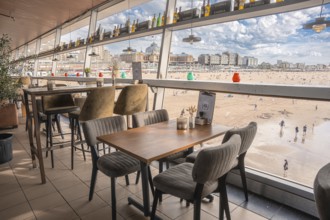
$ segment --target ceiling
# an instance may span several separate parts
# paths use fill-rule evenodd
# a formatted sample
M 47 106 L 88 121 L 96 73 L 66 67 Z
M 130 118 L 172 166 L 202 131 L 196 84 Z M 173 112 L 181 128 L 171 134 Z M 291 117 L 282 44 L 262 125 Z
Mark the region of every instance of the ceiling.
M 109 0 L 0 0 L 0 36 L 7 33 L 12 40 L 11 48 L 14 49 L 53 29 L 64 22 L 81 14 L 95 6 L 106 2 Z

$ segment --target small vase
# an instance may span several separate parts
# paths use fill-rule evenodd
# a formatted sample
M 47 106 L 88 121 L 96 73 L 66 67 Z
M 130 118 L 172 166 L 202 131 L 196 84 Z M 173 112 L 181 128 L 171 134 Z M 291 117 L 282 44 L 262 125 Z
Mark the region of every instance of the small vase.
M 191 116 L 189 118 L 189 128 L 191 129 L 195 128 L 195 117 Z
M 192 72 L 188 72 L 187 76 L 187 80 L 194 80 L 194 76 Z
M 232 81 L 235 82 L 240 82 L 240 76 L 238 72 L 236 72 L 233 74 Z

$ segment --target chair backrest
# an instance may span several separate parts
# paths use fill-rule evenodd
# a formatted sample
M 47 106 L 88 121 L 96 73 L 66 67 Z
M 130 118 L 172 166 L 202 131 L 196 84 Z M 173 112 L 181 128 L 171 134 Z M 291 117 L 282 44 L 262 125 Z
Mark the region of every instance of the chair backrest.
M 93 119 L 109 117 L 113 115 L 114 104 L 115 94 L 115 87 L 99 87 L 94 89 L 89 93 L 79 115 L 79 120 L 82 121 L 92 120 Z
M 241 139 L 241 145 L 238 156 L 239 155 L 240 155 L 246 152 L 248 152 L 247 151 L 251 145 L 255 137 L 257 130 L 257 123 L 255 122 L 250 122 L 246 127 L 240 128 L 235 128 L 228 131 L 226 133 L 224 137 L 222 142 L 224 143 L 228 141 L 232 135 L 236 134 L 240 135 Z
M 156 110 L 144 112 L 141 112 L 133 114 L 132 117 L 133 127 L 142 127 L 148 125 L 165 121 L 168 121 L 169 119 L 168 113 L 166 109 L 159 109 L 161 110 Z
M 123 88 L 120 94 L 117 99 L 115 106 L 114 111 L 115 114 L 126 115 L 131 115 L 138 112 L 142 112 L 146 110 L 147 102 L 148 86 L 145 84 L 139 84 L 135 85 L 130 85 Z
M 193 180 L 198 183 L 204 184 L 208 181 L 210 181 L 218 179 L 230 171 L 237 156 L 241 143 L 241 139 L 239 135 L 232 135 L 228 141 L 224 143 L 219 146 L 211 147 L 202 149 L 197 156 L 193 169 L 192 174 Z
M 43 96 L 42 99 L 43 109 L 46 110 L 50 108 L 59 107 L 71 106 L 75 106 L 73 99 L 71 95 L 72 94 L 62 94 L 60 95 L 51 95 Z
M 125 130 L 127 130 L 127 126 L 126 121 L 124 116 L 114 116 L 110 117 L 95 119 L 87 121 L 81 123 L 83 130 L 86 142 L 88 146 L 93 147 L 97 144 L 97 137 L 102 135 L 109 134 Z
M 328 164 L 322 167 L 317 174 L 314 181 L 314 193 L 316 205 L 320 219 L 321 220 L 329 220 L 330 218 L 330 211 L 329 207 L 330 201 L 330 163 L 328 163 Z

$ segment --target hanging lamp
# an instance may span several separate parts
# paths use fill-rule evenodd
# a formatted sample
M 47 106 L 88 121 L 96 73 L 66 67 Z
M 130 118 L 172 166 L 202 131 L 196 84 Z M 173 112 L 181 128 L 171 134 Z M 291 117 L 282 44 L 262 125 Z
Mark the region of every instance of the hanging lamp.
M 321 15 L 317 18 L 316 18 L 314 22 L 308 23 L 303 26 L 304 29 L 312 29 L 317 33 L 319 33 L 323 31 L 326 27 L 330 27 L 330 22 L 329 20 L 325 20 L 325 17 L 322 17 L 322 13 L 324 2 L 324 0 L 322 2 L 320 14 Z
M 93 51 L 91 52 L 93 53 L 88 54 L 88 56 L 95 57 L 99 56 L 99 54 L 98 54 Z
M 199 37 L 195 36 L 192 32 L 192 19 L 191 21 L 191 26 L 190 31 L 191 29 L 191 34 L 187 37 L 182 39 L 183 42 L 186 42 L 192 44 L 196 42 L 200 42 L 201 41 L 201 37 Z M 193 10 L 193 0 L 191 2 L 191 7 Z
M 130 44 L 130 34 L 129 36 L 129 46 L 125 49 L 122 50 L 122 51 L 127 53 L 136 52 L 136 49 L 133 49 Z M 128 17 L 129 20 L 130 18 L 130 10 L 131 12 L 130 7 L 130 1 L 128 0 L 128 8 L 129 12 L 127 17 Z M 127 33 L 129 34 L 131 33 Z

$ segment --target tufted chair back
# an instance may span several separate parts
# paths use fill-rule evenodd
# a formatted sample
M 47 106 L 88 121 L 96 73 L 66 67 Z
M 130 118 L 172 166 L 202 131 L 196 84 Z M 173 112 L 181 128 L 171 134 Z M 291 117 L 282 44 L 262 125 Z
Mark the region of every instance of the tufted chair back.
M 168 113 L 166 109 L 162 109 L 158 110 L 143 112 L 136 113 L 132 115 L 133 125 L 133 127 L 142 127 L 148 125 L 165 121 L 168 121 L 169 119 Z
M 115 88 L 113 87 L 98 87 L 91 91 L 89 95 L 88 95 L 79 115 L 79 121 L 85 121 L 94 119 L 99 118 L 109 117 L 113 115 L 114 104 L 115 92 Z
M 204 184 L 208 181 L 216 180 L 218 179 L 230 171 L 237 155 L 241 144 L 241 140 L 240 136 L 235 134 L 236 135 L 232 135 L 228 141 L 219 146 L 202 149 L 199 153 L 196 159 L 192 173 L 193 179 L 198 183 Z

